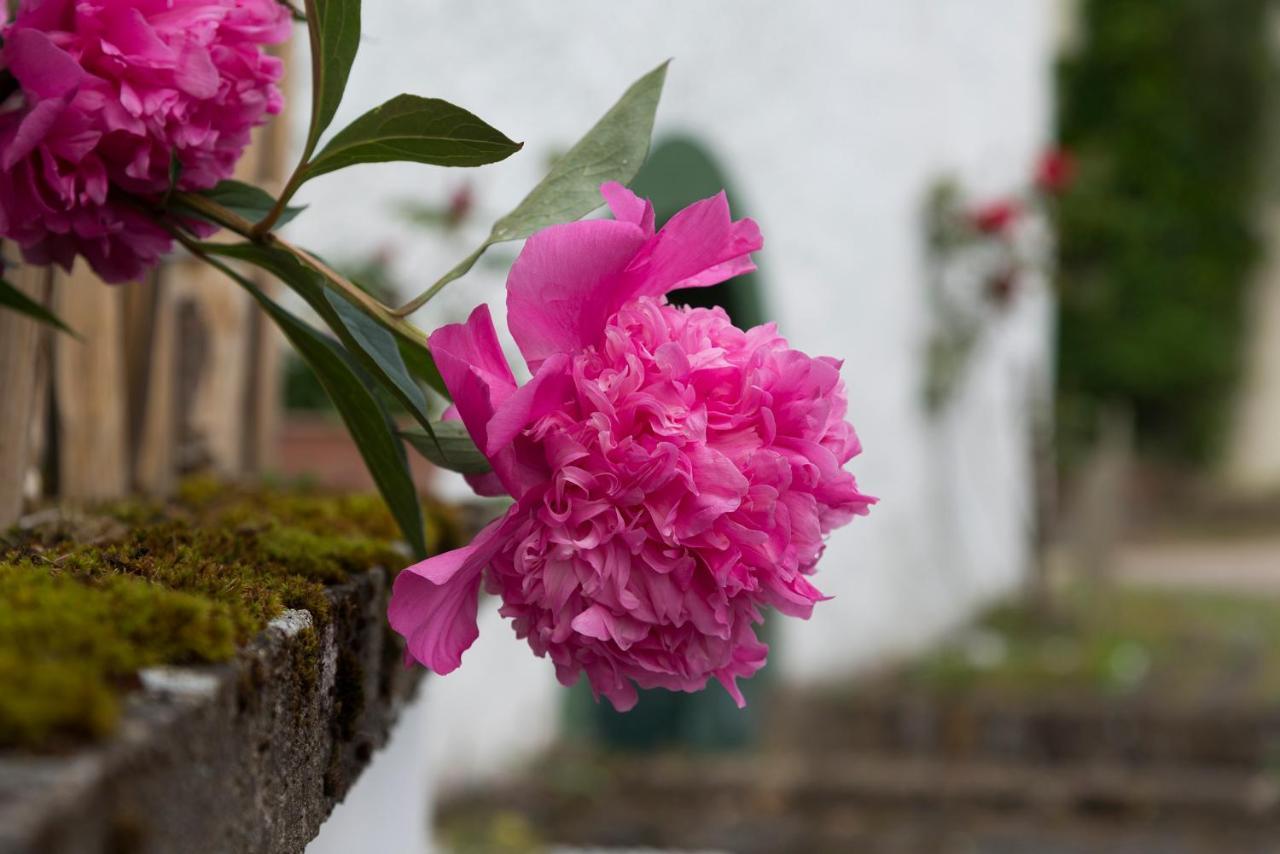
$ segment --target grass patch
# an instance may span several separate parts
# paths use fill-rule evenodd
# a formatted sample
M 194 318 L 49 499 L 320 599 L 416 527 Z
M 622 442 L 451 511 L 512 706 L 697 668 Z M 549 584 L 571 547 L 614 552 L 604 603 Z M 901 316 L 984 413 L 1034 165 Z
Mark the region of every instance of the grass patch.
M 1080 585 L 1064 593 L 1059 614 L 1050 621 L 1019 606 L 1001 606 L 907 668 L 907 680 L 916 686 L 956 693 L 979 692 L 1019 698 L 1074 696 L 1128 697 L 1180 704 L 1280 704 L 1280 600 L 1229 594 Z

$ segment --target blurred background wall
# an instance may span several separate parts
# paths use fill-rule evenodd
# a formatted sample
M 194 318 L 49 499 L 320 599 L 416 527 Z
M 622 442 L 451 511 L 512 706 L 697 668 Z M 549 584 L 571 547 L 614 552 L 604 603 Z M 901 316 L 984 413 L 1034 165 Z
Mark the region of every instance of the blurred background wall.
M 1018 585 L 1028 567 L 1034 511 L 1028 401 L 1048 372 L 1050 301 L 1043 296 L 1021 302 L 979 345 L 950 407 L 933 416 L 924 407 L 925 353 L 930 327 L 922 212 L 936 182 L 952 179 L 977 197 L 1023 188 L 1051 134 L 1051 77 L 1063 10 L 1054 0 L 906 1 L 599 4 L 592 2 L 474 4 L 387 0 L 365 6 L 365 52 L 353 75 L 342 115 L 349 119 L 408 83 L 412 91 L 457 100 L 529 145 L 507 163 L 471 174 L 397 166 L 366 166 L 307 186 L 301 200 L 315 205 L 290 227 L 292 235 L 337 260 L 358 263 L 358 247 L 375 247 L 405 297 L 425 287 L 482 236 L 488 222 L 511 206 L 537 181 L 550 159 L 583 132 L 634 78 L 668 57 L 673 58 L 656 137 L 693 139 L 716 159 L 733 185 L 735 207 L 759 220 L 767 244 L 760 256 L 763 312 L 802 350 L 843 356 L 853 416 L 867 451 L 853 464 L 863 488 L 883 499 L 872 515 L 833 535 L 818 581 L 832 597 L 807 624 L 786 625 L 778 638 L 774 675 L 784 680 L 828 680 L 879 658 L 917 648 L 985 601 Z M 459 672 L 430 683 L 422 715 L 435 736 L 432 766 L 445 778 L 487 773 L 508 766 L 544 744 L 556 731 L 564 701 L 547 662 L 532 658 L 491 607 L 482 606 L 481 636 Z M 477 300 L 490 300 L 499 319 L 510 250 L 452 287 L 416 319 L 425 328 L 461 319 Z M 472 215 L 456 227 L 427 234 L 405 211 L 423 198 L 466 200 Z M 464 489 L 450 480 L 441 487 L 461 496 Z

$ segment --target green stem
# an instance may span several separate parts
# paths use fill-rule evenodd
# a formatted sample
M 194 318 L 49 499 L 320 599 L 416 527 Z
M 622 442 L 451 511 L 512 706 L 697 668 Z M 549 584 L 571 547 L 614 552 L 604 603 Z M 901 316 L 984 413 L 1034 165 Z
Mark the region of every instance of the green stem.
M 491 244 L 487 241 L 479 247 L 438 280 L 427 290 L 404 305 L 391 312 L 396 318 L 404 318 L 416 311 L 424 305 L 449 283 L 459 278 L 471 269 Z
M 178 193 L 173 200 L 225 228 L 253 242 L 279 249 L 289 254 L 321 276 L 330 287 L 344 295 L 349 301 L 371 318 L 405 340 L 426 347 L 428 337 L 422 331 L 307 251 L 295 246 L 272 232 L 255 234 L 255 224 L 242 216 L 203 196 L 189 193 Z M 190 248 L 191 241 L 184 239 L 182 243 Z
M 264 218 L 251 227 L 251 237 L 255 240 L 269 233 L 283 214 L 292 197 L 303 182 L 305 170 L 305 163 L 300 163 Z

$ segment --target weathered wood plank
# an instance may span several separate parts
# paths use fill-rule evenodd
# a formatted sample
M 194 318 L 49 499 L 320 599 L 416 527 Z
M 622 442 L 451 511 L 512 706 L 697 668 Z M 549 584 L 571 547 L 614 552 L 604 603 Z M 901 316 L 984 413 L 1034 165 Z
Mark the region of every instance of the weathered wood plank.
M 127 431 L 127 396 L 125 392 L 124 290 L 132 285 L 105 286 L 82 261 L 78 261 L 70 273 L 54 272 L 54 302 L 58 313 L 81 337 L 57 336 L 53 348 L 53 393 L 57 422 L 58 494 L 69 501 L 88 501 L 123 496 L 129 489 L 129 451 Z
M 40 346 L 48 339 L 49 331 L 38 323 L 11 311 L 0 309 L 0 399 L 3 403 L 0 407 L 0 529 L 7 527 L 17 519 L 23 507 L 24 493 L 32 469 L 39 464 L 34 433 L 39 429 L 41 409 L 37 408 L 42 396 L 38 393 L 44 373 L 42 366 L 45 357 Z M 10 272 L 7 280 L 29 296 L 41 302 L 48 301 L 51 274 L 42 268 L 24 266 Z

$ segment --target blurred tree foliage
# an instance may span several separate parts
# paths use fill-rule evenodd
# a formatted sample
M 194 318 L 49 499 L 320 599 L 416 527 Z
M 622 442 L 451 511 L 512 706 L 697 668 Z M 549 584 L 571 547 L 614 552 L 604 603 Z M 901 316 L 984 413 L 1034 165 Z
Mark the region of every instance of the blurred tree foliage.
M 1245 292 L 1260 245 L 1253 229 L 1259 194 L 1266 109 L 1270 95 L 1268 0 L 1083 0 L 1082 44 L 1060 67 L 1058 82 L 1062 141 L 1079 159 L 1077 186 L 1062 201 L 1058 220 L 1061 244 L 1061 408 L 1065 438 L 1092 423 L 1099 404 L 1115 402 L 1132 407 L 1140 450 L 1176 460 L 1203 462 L 1217 449 L 1240 367 Z

